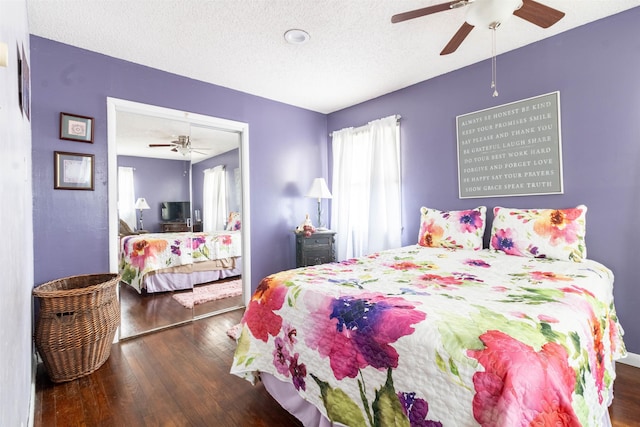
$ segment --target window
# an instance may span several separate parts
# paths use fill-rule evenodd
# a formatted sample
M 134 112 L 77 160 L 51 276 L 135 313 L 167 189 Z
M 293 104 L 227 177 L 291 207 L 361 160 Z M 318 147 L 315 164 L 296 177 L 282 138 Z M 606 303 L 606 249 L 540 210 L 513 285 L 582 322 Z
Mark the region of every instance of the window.
M 136 228 L 135 196 L 133 167 L 118 167 L 118 211 L 119 219 L 124 220 L 132 230 Z
M 336 232 L 336 245 L 337 259 L 342 260 L 365 255 L 375 252 L 401 246 L 401 198 L 399 130 L 398 119 L 395 115 L 374 121 L 363 127 L 343 129 L 332 133 L 333 163 L 333 178 L 332 227 Z
M 203 187 L 203 231 L 207 231 L 224 230 L 228 214 L 227 209 L 226 172 L 224 166 L 217 166 L 204 171 L 205 176 Z

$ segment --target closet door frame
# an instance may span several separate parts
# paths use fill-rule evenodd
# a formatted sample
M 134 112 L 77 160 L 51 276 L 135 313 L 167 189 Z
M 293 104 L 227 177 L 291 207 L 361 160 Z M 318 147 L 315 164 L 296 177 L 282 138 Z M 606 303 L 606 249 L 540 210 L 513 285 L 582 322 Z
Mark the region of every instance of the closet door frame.
M 243 300 L 246 307 L 251 296 L 251 283 L 250 212 L 249 142 L 249 125 L 246 123 L 151 105 L 115 98 L 107 97 L 108 145 L 108 197 L 110 201 L 117 200 L 117 180 L 116 119 L 118 111 L 122 111 L 153 116 L 175 120 L 179 120 L 193 124 L 197 124 L 237 133 L 240 135 L 240 166 L 242 182 L 241 198 L 242 202 L 242 220 Z M 109 224 L 109 272 L 118 273 L 119 249 L 117 203 L 110 203 L 108 204 Z M 115 340 L 119 339 L 118 333 Z M 195 318 L 207 317 L 199 316 Z

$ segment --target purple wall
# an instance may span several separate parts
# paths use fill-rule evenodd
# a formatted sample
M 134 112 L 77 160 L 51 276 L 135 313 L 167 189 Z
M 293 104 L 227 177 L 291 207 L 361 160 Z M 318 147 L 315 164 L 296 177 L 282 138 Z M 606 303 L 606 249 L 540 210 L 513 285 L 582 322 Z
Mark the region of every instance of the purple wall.
M 161 203 L 168 201 L 189 201 L 190 194 L 189 189 L 189 161 L 157 159 L 128 156 L 118 156 L 118 166 L 134 167 L 134 185 L 136 197 L 144 197 L 151 209 L 143 211 L 143 221 L 144 229 L 153 232 L 161 232 Z M 137 221 L 139 221 L 139 214 L 136 210 Z
M 588 205 L 586 242 L 589 257 L 608 266 L 615 274 L 616 307 L 625 331 L 625 342 L 631 352 L 640 353 L 640 287 L 638 281 L 639 250 L 634 245 L 640 241 L 637 212 L 640 208 L 640 89 L 640 7 L 499 56 L 497 61 L 499 98 L 492 98 L 490 87 L 490 62 L 486 61 L 329 115 L 328 131 L 364 124 L 371 120 L 393 114 L 401 114 L 404 244 L 414 244 L 417 239 L 420 207 L 424 205 L 445 210 L 474 207 L 478 205 L 516 207 L 572 207 L 582 203 Z M 564 195 L 516 197 L 459 200 L 458 195 L 455 117 L 459 115 L 555 91 L 560 91 L 564 185 Z
M 107 112 L 106 97 L 112 97 L 248 123 L 249 133 L 252 270 L 252 288 L 265 275 L 295 266 L 295 255 L 291 230 L 313 209 L 313 200 L 301 196 L 314 177 L 326 175 L 326 116 L 321 114 L 120 60 L 31 35 L 32 137 L 34 232 L 38 242 L 34 246 L 34 281 L 36 285 L 65 276 L 108 271 Z M 96 154 L 95 191 L 53 190 L 53 154 L 54 150 Z M 95 135 L 93 145 L 58 139 L 60 111 L 95 117 Z

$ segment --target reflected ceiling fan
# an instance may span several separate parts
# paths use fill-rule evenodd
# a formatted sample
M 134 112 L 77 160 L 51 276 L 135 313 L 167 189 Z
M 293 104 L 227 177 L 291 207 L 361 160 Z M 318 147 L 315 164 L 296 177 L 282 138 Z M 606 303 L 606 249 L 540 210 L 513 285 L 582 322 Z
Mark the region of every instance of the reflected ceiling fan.
M 171 143 L 161 144 L 149 144 L 148 146 L 152 148 L 161 147 L 171 147 L 170 151 L 179 153 L 185 156 L 193 152 L 196 153 L 205 155 L 208 154 L 198 150 L 210 150 L 210 148 L 204 147 L 193 147 L 191 144 L 190 137 L 186 135 L 179 135 L 177 140 L 172 141 Z
M 446 55 L 455 52 L 474 27 L 484 27 L 494 30 L 513 14 L 540 27 L 547 28 L 553 25 L 566 15 L 565 13 L 532 0 L 456 0 L 394 15 L 391 19 L 391 23 L 397 23 L 432 14 L 462 7 L 468 6 L 465 21 L 439 55 Z

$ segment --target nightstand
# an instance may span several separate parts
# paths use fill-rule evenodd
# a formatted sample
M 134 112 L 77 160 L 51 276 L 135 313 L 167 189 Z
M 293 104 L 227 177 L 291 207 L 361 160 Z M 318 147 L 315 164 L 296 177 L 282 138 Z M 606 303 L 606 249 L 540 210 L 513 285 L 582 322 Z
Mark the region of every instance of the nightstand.
M 166 233 L 185 232 L 189 232 L 191 231 L 189 226 L 187 226 L 186 222 L 164 222 L 166 223 L 161 223 L 161 232 Z
M 303 233 L 295 233 L 296 243 L 296 267 L 301 267 L 326 263 L 335 261 L 334 237 L 337 232 L 330 230 L 325 230 L 321 231 L 317 231 L 307 238 Z

